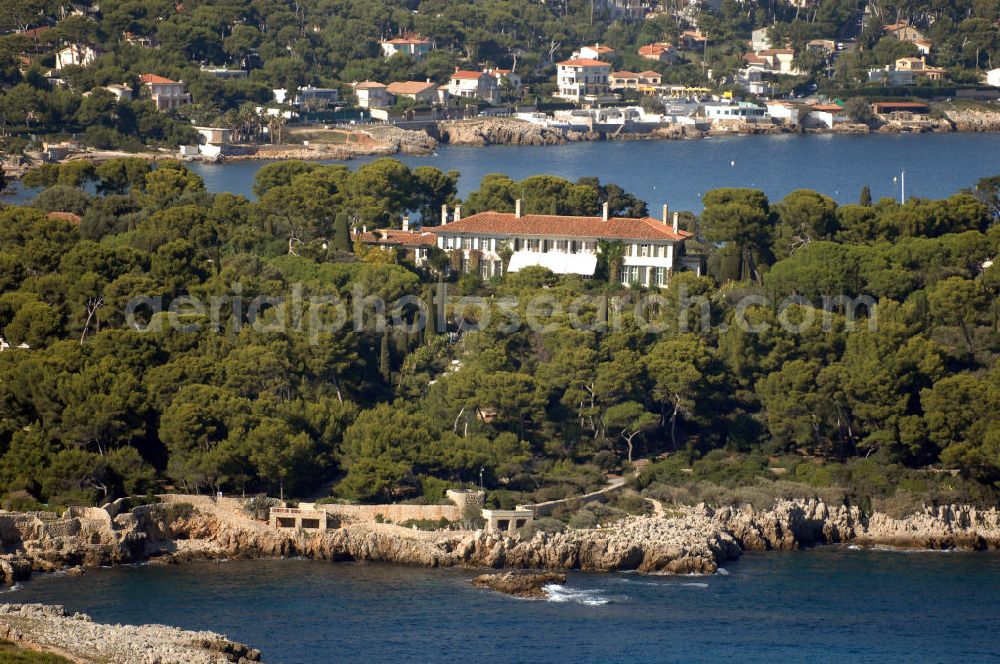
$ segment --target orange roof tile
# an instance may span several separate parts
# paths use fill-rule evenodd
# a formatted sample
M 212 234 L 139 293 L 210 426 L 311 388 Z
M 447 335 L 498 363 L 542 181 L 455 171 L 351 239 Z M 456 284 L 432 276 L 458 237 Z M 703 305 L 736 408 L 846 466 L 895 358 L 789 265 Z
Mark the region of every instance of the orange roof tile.
M 601 217 L 524 214 L 521 218 L 512 213 L 488 211 L 473 215 L 437 228 L 438 235 L 461 234 L 519 235 L 617 239 L 683 241 L 693 235 L 685 230 L 674 233 L 671 225 L 650 217 L 642 218 L 613 217 L 605 221 Z
M 465 79 L 476 80 L 487 74 L 483 72 L 475 71 L 461 70 L 457 70 L 451 74 L 451 79 Z
M 363 243 L 371 244 L 411 246 L 436 245 L 436 234 L 428 231 L 406 231 L 395 229 L 377 229 L 377 230 L 364 233 L 359 236 L 359 240 Z
M 403 82 L 395 82 L 388 85 L 386 89 L 389 93 L 397 95 L 416 94 L 424 93 L 433 91 L 437 89 L 437 84 L 431 82 L 409 81 Z
M 142 74 L 141 77 L 141 81 L 146 84 L 164 84 L 177 83 L 177 82 L 159 75 L 155 74 Z
M 363 81 L 353 85 L 354 89 L 369 89 L 386 88 L 386 85 L 379 82 L 373 81 Z
M 577 58 L 556 63 L 560 66 L 579 67 L 605 67 L 610 69 L 610 64 L 599 60 L 584 58 Z

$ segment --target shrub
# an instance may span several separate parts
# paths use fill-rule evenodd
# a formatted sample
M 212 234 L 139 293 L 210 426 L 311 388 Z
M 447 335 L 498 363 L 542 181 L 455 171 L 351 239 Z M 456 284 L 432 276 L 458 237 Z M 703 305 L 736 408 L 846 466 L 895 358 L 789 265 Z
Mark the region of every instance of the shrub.
M 280 507 L 281 503 L 278 499 L 265 496 L 254 496 L 247 500 L 243 509 L 255 519 L 265 521 L 269 519 L 271 507 Z
M 585 508 L 579 510 L 570 517 L 568 524 L 571 528 L 578 529 L 588 529 L 593 528 L 598 524 L 598 519 L 595 513 Z

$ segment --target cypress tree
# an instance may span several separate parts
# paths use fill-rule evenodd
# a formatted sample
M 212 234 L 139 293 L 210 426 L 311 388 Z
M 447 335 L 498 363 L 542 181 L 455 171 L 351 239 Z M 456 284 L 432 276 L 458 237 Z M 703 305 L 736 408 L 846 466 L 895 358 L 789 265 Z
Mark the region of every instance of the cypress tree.
M 338 251 L 350 252 L 352 250 L 351 245 L 350 231 L 348 217 L 345 212 L 341 212 L 336 215 L 334 222 L 334 229 L 333 248 Z
M 870 188 L 866 185 L 862 189 L 860 197 L 860 205 L 864 207 L 870 207 L 872 200 Z
M 380 373 L 384 381 L 388 384 L 391 380 L 391 359 L 389 343 L 388 332 L 383 332 L 380 345 L 380 361 L 379 365 Z

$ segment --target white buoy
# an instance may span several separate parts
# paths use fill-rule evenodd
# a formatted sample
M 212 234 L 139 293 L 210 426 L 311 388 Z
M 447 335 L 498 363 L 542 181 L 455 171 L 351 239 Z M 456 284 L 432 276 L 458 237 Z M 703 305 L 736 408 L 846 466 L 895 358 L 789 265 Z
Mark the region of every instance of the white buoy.
M 730 165 L 731 163 L 731 167 L 735 167 L 735 160 L 731 160 Z

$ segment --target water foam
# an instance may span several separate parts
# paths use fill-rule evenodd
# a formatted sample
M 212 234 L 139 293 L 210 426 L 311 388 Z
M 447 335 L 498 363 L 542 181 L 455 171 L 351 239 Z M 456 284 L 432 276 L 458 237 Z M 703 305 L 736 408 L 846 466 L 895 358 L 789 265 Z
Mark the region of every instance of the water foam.
M 560 603 L 567 602 L 573 602 L 584 605 L 593 606 L 598 606 L 610 603 L 611 599 L 600 594 L 598 590 L 578 589 L 573 589 L 557 584 L 550 584 L 543 587 L 547 597 L 547 601 Z

